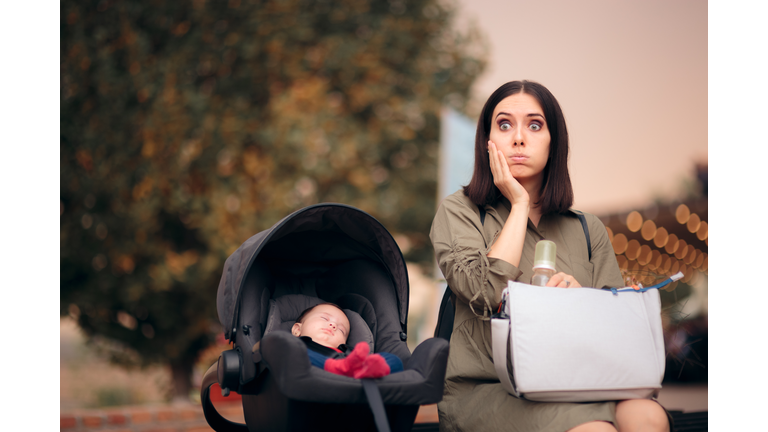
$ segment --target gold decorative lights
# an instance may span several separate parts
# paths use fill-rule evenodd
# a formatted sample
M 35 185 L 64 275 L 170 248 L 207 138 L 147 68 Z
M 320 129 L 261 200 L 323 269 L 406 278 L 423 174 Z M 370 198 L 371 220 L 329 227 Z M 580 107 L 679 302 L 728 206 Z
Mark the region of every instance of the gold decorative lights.
M 684 226 L 663 227 L 658 224 L 657 213 L 645 213 L 653 215 L 646 220 L 639 211 L 631 211 L 622 221 L 627 229 L 624 233 L 606 226 L 608 237 L 613 247 L 621 271 L 639 274 L 639 276 L 632 275 L 634 281 L 645 284 L 658 282 L 653 274 L 671 276 L 679 271 L 684 274 L 679 283 L 694 284 L 703 275 L 708 274 L 708 255 L 705 251 L 708 246 L 708 223 L 702 220 L 700 215 L 694 212 L 685 204 L 679 204 L 673 211 L 674 219 L 667 220 Z M 676 282 L 664 288 L 671 291 L 679 284 Z M 694 206 L 695 210 L 702 207 Z M 649 275 L 643 277 L 644 272 Z

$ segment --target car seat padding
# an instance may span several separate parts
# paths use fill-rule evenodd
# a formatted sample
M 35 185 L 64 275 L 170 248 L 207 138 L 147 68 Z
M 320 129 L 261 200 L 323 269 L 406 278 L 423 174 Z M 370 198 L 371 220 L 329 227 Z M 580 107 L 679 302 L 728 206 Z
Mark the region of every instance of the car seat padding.
M 378 323 L 376 314 L 372 304 L 369 300 L 361 295 L 354 293 L 350 293 L 340 296 L 332 301 L 343 309 L 347 309 L 357 313 L 365 322 L 368 326 L 373 337 L 374 342 L 378 331 Z M 373 343 L 371 343 L 371 352 L 375 352 Z

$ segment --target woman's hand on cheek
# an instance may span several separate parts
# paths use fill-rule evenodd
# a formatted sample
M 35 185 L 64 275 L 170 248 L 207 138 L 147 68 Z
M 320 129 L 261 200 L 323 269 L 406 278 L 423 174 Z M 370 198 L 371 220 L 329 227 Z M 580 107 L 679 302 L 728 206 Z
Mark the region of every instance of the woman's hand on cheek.
M 518 181 L 514 178 L 504 155 L 496 146 L 494 142 L 489 140 L 488 146 L 490 165 L 495 185 L 510 202 L 512 204 L 522 204 L 529 205 L 529 197 L 527 192 Z
M 550 278 L 546 285 L 548 287 L 573 288 L 580 288 L 581 286 L 577 280 L 572 276 L 566 274 L 562 272 L 558 272 Z

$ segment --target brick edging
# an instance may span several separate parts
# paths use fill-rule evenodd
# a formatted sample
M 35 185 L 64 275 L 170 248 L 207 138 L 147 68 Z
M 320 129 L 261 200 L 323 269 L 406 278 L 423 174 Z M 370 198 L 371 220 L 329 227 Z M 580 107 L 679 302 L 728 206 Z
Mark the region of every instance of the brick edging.
M 132 406 L 82 410 L 74 410 L 60 413 L 60 431 L 65 432 L 97 431 L 126 432 L 195 432 L 212 431 L 204 417 L 201 405 L 190 403 L 179 404 Z M 216 404 L 217 410 L 226 418 L 241 422 L 238 418 L 242 419 L 242 406 L 239 402 Z

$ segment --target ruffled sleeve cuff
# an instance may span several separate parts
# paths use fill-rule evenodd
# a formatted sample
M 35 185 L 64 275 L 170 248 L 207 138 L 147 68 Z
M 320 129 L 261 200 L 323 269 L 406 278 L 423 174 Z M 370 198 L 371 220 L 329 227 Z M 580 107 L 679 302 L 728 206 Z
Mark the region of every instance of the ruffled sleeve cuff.
M 489 266 L 487 276 L 489 284 L 494 287 L 495 295 L 494 301 L 497 305 L 501 299 L 501 292 L 507 287 L 509 280 L 517 280 L 523 273 L 519 268 L 504 260 L 497 258 L 488 257 Z
M 495 286 L 500 283 L 506 286 L 509 280 L 517 280 L 523 273 L 519 268 L 504 260 L 498 258 L 488 257 L 489 263 L 489 281 Z

